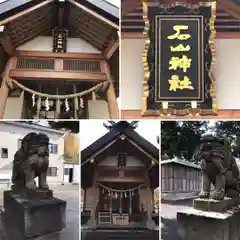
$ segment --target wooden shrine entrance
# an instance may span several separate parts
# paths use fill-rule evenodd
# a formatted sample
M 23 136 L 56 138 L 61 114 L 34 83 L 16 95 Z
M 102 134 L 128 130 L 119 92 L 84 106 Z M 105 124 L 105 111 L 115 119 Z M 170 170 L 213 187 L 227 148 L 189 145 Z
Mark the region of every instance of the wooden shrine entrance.
M 19 0 L 19 7 L 5 6 L 7 12 L 2 14 L 0 10 L 0 76 L 0 119 L 102 119 L 118 119 L 118 107 L 116 99 L 118 95 L 119 62 L 119 9 L 105 2 L 102 7 L 95 2 L 68 0 L 64 1 L 46 0 L 30 4 L 23 4 L 27 1 Z
M 98 225 L 109 225 L 124 226 L 129 225 L 130 221 L 132 220 L 132 216 L 136 215 L 141 216 L 141 206 L 140 197 L 138 189 L 142 184 L 137 187 L 126 189 L 126 185 L 129 185 L 124 182 L 125 189 L 114 189 L 101 184 L 99 190 L 98 218 Z M 123 184 L 117 184 L 121 186 Z M 131 185 L 133 184 L 128 184 Z
M 158 187 L 159 173 L 159 168 L 157 160 L 159 153 L 158 149 L 134 131 L 137 122 L 130 123 L 125 121 L 114 122 L 110 120 L 109 125 L 103 125 L 110 131 L 90 145 L 81 152 L 81 187 L 84 191 L 83 198 L 83 208 L 81 216 L 83 224 L 87 224 L 89 227 L 98 228 L 145 228 L 154 229 L 153 215 L 154 207 L 153 201 L 154 197 L 154 189 Z

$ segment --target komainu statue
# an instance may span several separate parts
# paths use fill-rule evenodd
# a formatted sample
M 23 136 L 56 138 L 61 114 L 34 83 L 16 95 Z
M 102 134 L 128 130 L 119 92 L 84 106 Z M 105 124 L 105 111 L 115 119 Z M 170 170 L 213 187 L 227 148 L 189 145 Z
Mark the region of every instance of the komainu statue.
M 46 179 L 47 171 L 49 164 L 49 139 L 47 135 L 40 133 L 41 134 L 33 133 L 29 133 L 23 138 L 20 149 L 16 152 L 14 156 L 12 177 L 13 189 L 25 189 L 34 190 L 37 188 L 36 183 L 34 180 L 37 176 L 39 181 L 38 185 L 40 189 L 49 189 Z
M 224 196 L 232 198 L 239 196 L 240 192 L 240 175 L 239 170 L 234 157 L 232 155 L 231 147 L 230 142 L 226 139 L 221 139 L 213 136 L 209 135 L 202 138 L 200 146 L 197 154 L 196 155 L 197 160 L 201 162 L 202 176 L 202 187 L 201 192 L 199 198 L 210 198 L 210 191 L 211 183 L 215 186 L 215 190 L 211 198 L 216 200 L 220 200 L 224 199 Z

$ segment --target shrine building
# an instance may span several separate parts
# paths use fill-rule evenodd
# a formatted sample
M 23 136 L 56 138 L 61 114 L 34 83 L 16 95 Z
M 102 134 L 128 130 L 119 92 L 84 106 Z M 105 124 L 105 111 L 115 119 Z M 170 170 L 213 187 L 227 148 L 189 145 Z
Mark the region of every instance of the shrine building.
M 0 109 L 0 119 L 71 119 L 118 118 L 118 109 L 117 100 L 119 89 L 119 8 L 103 0 L 34 0 L 28 1 L 20 0 L 14 1 L 0 1 Z
M 153 235 L 148 238 L 140 238 L 143 239 L 158 239 L 158 231 L 153 231 L 158 224 L 158 214 L 154 209 L 154 190 L 159 187 L 159 149 L 146 140 L 135 131 L 137 121 L 129 122 L 123 121 L 115 122 L 109 121 L 111 125 L 103 124 L 110 131 L 97 140 L 81 152 L 81 182 L 83 206 L 83 210 L 81 216 L 81 224 L 87 226 L 92 229 L 129 229 L 131 230 L 141 228 L 146 230 Z M 90 234 L 93 240 L 93 233 Z
M 201 189 L 202 181 L 202 175 L 200 166 L 194 163 L 175 158 L 173 159 L 165 160 L 161 160 L 161 197 L 162 201 L 169 200 L 173 201 L 177 199 L 178 200 L 182 199 L 196 198 L 199 194 Z
M 149 118 L 172 119 L 176 118 L 174 103 L 176 97 L 187 97 L 192 98 L 192 94 L 191 89 L 203 91 L 205 95 L 210 95 L 213 111 L 213 115 L 206 111 L 201 115 L 187 114 L 198 107 L 205 108 L 200 102 L 192 104 L 192 109 L 179 110 L 178 119 L 194 118 L 235 119 L 240 117 L 240 108 L 239 81 L 240 71 L 239 66 L 240 62 L 239 57 L 240 35 L 240 0 L 234 0 L 211 1 L 203 0 L 185 0 L 181 1 L 169 0 L 122 0 L 121 11 L 121 91 L 122 94 L 121 101 L 121 115 L 122 119 L 138 119 L 142 117 Z M 205 21 L 204 26 L 203 35 L 209 39 L 205 49 L 211 48 L 211 53 L 205 56 L 205 61 L 209 59 L 208 67 L 204 66 L 212 80 L 210 90 L 207 82 L 207 74 L 205 74 L 202 85 L 197 85 L 197 77 L 193 77 L 192 81 L 196 81 L 196 85 L 180 86 L 176 89 L 167 88 L 169 74 L 175 74 L 172 67 L 168 68 L 165 60 L 170 61 L 166 49 L 172 47 L 171 51 L 187 53 L 191 57 L 191 51 L 188 52 L 188 48 L 192 47 L 196 44 L 195 40 L 201 42 L 202 34 L 198 35 L 193 32 L 197 30 L 193 22 L 189 24 L 183 21 L 193 36 L 187 49 L 183 48 L 175 49 L 173 45 L 168 40 L 174 38 L 169 35 L 174 34 L 173 29 L 169 30 L 171 24 L 179 24 L 174 19 L 179 18 L 179 14 L 186 19 L 189 19 L 195 15 L 202 15 Z M 149 113 L 148 116 L 143 116 L 146 106 L 150 101 L 154 102 L 154 92 L 159 90 L 163 99 L 165 97 L 172 100 L 162 100 L 161 105 L 166 114 L 153 114 Z M 156 66 L 156 70 L 162 68 L 160 73 L 162 77 L 149 77 L 149 72 L 154 65 L 154 54 L 161 54 L 161 66 Z M 172 22 L 165 23 L 164 27 L 155 29 L 154 16 L 162 21 L 168 17 L 172 18 Z M 192 59 L 192 71 L 200 71 L 200 65 Z M 174 75 L 176 81 L 183 80 L 183 70 L 179 76 Z M 213 74 L 209 73 L 211 61 L 213 69 Z M 212 10 L 208 8 L 203 9 L 203 6 L 210 6 L 212 3 Z M 158 51 L 151 50 L 155 43 L 155 48 L 159 47 Z M 161 29 L 162 32 L 156 35 L 156 29 Z M 155 82 L 161 86 L 153 86 Z M 167 107 L 173 114 L 167 112 Z M 186 83 L 189 78 L 184 78 Z M 145 101 L 148 95 L 148 102 Z M 191 41 L 195 43 L 191 46 Z M 147 54 L 148 49 L 148 57 L 143 53 Z M 182 7 L 185 3 L 185 9 Z M 191 108 L 191 102 L 188 107 Z

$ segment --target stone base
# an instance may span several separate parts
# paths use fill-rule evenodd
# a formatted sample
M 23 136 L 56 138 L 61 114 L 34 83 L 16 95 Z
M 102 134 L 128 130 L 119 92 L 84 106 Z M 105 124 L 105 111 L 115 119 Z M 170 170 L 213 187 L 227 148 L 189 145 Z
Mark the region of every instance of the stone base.
M 224 200 L 203 199 L 199 198 L 194 200 L 193 203 L 193 207 L 196 209 L 206 211 L 220 212 L 224 212 L 240 204 L 240 196 L 236 198 L 224 198 Z
M 57 232 L 61 231 L 65 227 L 66 221 L 66 202 L 59 199 L 53 198 L 34 200 L 24 199 L 19 196 L 13 195 L 11 191 L 4 191 L 4 224 L 7 230 L 7 234 L 19 240 L 31 238 L 39 236 L 43 236 L 50 233 Z
M 195 209 L 191 209 L 187 211 L 182 211 L 177 213 L 178 227 L 178 234 L 181 240 L 190 240 L 192 239 L 197 240 L 239 240 L 240 232 L 240 210 L 230 210 L 224 213 L 220 213 L 203 211 Z
M 87 225 L 87 224 L 91 217 L 91 211 L 83 211 L 81 214 L 81 225 Z
M 11 192 L 15 195 L 19 195 L 21 198 L 33 200 L 34 199 L 44 199 L 51 198 L 53 197 L 53 193 L 52 190 L 48 189 L 45 189 L 47 190 L 37 188 L 36 190 L 32 190 L 24 188 L 16 188 L 14 185 L 10 188 L 12 188 L 12 190 Z

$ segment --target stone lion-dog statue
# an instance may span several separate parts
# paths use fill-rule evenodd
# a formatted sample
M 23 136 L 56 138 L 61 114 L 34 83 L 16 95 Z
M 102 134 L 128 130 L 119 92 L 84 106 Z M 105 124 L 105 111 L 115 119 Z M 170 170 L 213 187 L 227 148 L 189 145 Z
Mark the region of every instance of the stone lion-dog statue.
M 209 135 L 202 138 L 200 145 L 198 149 L 198 153 L 196 158 L 201 165 L 202 175 L 202 188 L 199 197 L 202 198 L 210 198 L 217 200 L 223 200 L 225 196 L 232 198 L 239 196 L 240 192 L 240 176 L 239 169 L 236 163 L 236 161 L 232 154 L 230 142 L 226 139 L 217 138 L 211 135 Z M 210 197 L 211 184 L 214 184 L 215 190 Z
M 21 146 L 19 150 L 15 153 L 14 157 L 12 173 L 12 181 L 14 189 L 23 189 L 36 190 L 37 186 L 34 179 L 38 176 L 38 185 L 39 189 L 43 189 L 47 190 L 49 187 L 46 180 L 47 176 L 47 171 L 49 164 L 49 140 L 48 136 L 42 133 L 36 134 L 38 133 L 28 133 L 22 140 Z

